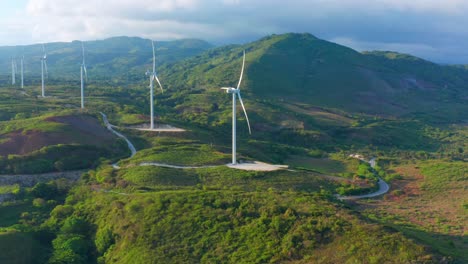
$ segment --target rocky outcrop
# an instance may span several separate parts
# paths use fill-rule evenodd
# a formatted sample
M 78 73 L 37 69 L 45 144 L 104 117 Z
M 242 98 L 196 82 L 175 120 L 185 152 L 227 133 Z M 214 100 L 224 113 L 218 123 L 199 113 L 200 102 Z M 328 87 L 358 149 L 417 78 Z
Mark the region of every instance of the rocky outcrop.
M 77 171 L 71 171 L 59 172 L 39 174 L 35 174 L 13 175 L 0 175 L 0 185 L 12 185 L 17 184 L 23 187 L 31 187 L 40 182 L 46 182 L 58 179 L 63 178 L 74 181 L 78 180 L 82 174 L 86 170 L 81 170 Z

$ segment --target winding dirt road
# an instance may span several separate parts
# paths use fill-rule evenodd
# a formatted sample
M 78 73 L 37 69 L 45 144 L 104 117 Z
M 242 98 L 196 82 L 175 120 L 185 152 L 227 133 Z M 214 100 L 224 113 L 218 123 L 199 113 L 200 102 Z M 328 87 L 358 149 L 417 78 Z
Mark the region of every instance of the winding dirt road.
M 104 113 L 100 112 L 103 118 L 103 121 L 107 129 L 117 136 L 125 140 L 131 152 L 131 154 L 130 158 L 134 156 L 136 153 L 137 152 L 136 149 L 129 139 L 127 137 L 113 129 L 114 127 L 116 127 L 109 123 L 107 116 Z
M 382 195 L 388 192 L 390 188 L 390 187 L 383 179 L 379 178 L 378 179 L 378 183 L 379 189 L 375 192 L 363 195 L 346 196 L 342 196 L 338 195 L 338 199 L 343 200 L 351 200 L 358 199 L 373 198 Z M 376 164 L 376 158 L 372 158 L 371 160 L 365 162 L 368 162 L 372 168 L 375 168 Z M 366 160 L 361 159 L 364 161 Z

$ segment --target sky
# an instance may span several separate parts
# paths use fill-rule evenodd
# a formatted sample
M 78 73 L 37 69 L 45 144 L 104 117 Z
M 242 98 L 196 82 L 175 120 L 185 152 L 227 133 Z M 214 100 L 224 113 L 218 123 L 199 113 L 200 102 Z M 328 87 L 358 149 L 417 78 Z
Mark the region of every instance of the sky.
M 468 15 L 468 0 L 462 0 L 214 0 L 0 0 L 0 45 L 22 45 L 43 42 L 102 39 L 113 36 L 136 36 L 158 40 L 169 40 L 185 38 L 197 38 L 206 40 L 217 45 L 249 42 L 270 34 L 279 34 L 289 32 L 310 33 L 320 38 L 350 47 L 359 51 L 370 50 L 389 50 L 410 54 L 439 63 L 468 64 Z

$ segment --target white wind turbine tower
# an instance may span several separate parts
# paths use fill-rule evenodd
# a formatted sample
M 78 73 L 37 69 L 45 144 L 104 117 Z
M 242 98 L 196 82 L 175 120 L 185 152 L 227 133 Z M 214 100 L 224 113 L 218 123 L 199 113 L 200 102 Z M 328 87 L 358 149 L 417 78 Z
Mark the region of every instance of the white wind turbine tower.
M 243 59 L 241 72 L 239 81 L 237 87 L 238 88 L 228 87 L 223 87 L 220 89 L 226 90 L 226 93 L 231 93 L 232 95 L 232 164 L 235 165 L 237 164 L 236 153 L 236 100 L 236 96 L 238 97 L 244 112 L 248 126 L 249 132 L 250 135 L 251 133 L 251 129 L 249 121 L 244 104 L 243 103 L 240 92 L 240 87 L 243 75 L 245 63 L 245 50 L 243 53 Z
M 20 64 L 21 76 L 21 87 L 23 90 L 24 86 L 24 55 L 23 55 L 20 60 Z
M 84 109 L 84 86 L 85 82 L 84 77 L 86 78 L 86 82 L 88 78 L 87 71 L 85 63 L 85 55 L 84 44 L 82 41 L 82 57 L 83 61 L 82 62 L 80 71 L 81 83 L 81 108 Z
M 41 58 L 41 93 L 42 97 L 45 97 L 45 79 L 44 72 L 48 77 L 47 65 L 46 61 L 47 59 L 47 55 L 45 51 L 45 47 L 43 43 L 42 47 L 43 51 L 43 55 Z
M 17 65 L 16 60 L 13 56 L 11 63 L 11 70 L 12 68 L 11 76 L 12 80 L 11 78 L 12 85 L 15 85 L 16 83 L 16 77 Z
M 154 101 L 153 103 L 154 97 L 154 81 L 155 79 L 158 83 L 161 90 L 161 92 L 163 92 L 163 88 L 157 76 L 155 66 L 155 54 L 154 41 L 152 41 L 153 59 L 153 71 L 151 72 L 147 71 L 145 74 L 150 76 L 150 113 L 151 117 L 150 122 L 150 129 L 154 129 Z

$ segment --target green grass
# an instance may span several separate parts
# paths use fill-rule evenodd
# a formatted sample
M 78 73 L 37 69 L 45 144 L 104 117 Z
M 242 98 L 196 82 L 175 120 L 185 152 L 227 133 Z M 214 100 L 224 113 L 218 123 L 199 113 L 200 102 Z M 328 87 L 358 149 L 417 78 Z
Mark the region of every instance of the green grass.
M 467 210 L 463 207 L 467 200 L 467 172 L 468 167 L 465 162 L 457 161 L 427 160 L 411 164 L 399 165 L 395 169 L 402 174 L 402 178 L 395 181 L 396 185 L 392 185 L 393 193 L 384 197 L 384 201 L 362 202 L 369 218 L 394 228 L 407 236 L 427 245 L 440 254 L 448 257 L 455 263 L 466 263 L 468 259 L 468 240 L 466 236 L 467 217 Z M 392 197 L 396 192 L 400 192 L 398 196 Z
M 66 132 L 67 125 L 61 123 L 55 122 L 46 121 L 45 119 L 53 115 L 44 116 L 25 119 L 15 120 L 0 123 L 0 134 L 4 134 L 16 131 L 21 131 L 24 133 L 28 131 L 32 131 L 51 132 Z
M 445 192 L 446 186 L 449 185 L 458 186 L 457 189 L 462 188 L 466 188 L 468 185 L 468 164 L 465 162 L 447 162 L 434 161 L 430 162 L 424 162 L 420 164 L 422 174 L 424 175 L 424 182 L 422 186 L 421 186 L 423 190 L 433 193 Z
M 219 165 L 228 163 L 230 156 L 227 154 L 221 153 L 214 148 L 208 145 L 198 143 L 193 141 L 176 139 L 163 138 L 152 144 L 156 145 L 149 149 L 145 149 L 140 151 L 131 159 L 122 162 L 122 164 L 138 164 L 142 162 L 152 162 L 165 163 L 173 165 L 199 166 L 204 165 Z
M 450 256 L 454 263 L 458 263 L 460 264 L 468 262 L 468 255 L 465 250 L 466 250 L 466 244 L 468 244 L 468 238 L 464 237 L 454 236 L 434 233 L 427 230 L 424 230 L 419 227 L 410 225 L 408 226 L 400 226 L 395 228 L 405 234 L 429 245 L 430 245 L 441 254 L 445 256 Z
M 140 114 L 123 114 L 119 116 L 118 121 L 119 119 L 120 124 L 129 125 L 135 125 L 147 122 L 149 122 L 149 120 L 142 119 L 142 115 Z
M 314 158 L 306 157 L 294 156 L 287 160 L 286 161 L 287 164 L 293 167 L 299 167 L 308 169 L 316 171 L 325 174 L 332 175 L 336 175 L 342 173 L 348 172 L 346 164 L 342 161 L 324 158 Z
M 139 187 L 149 187 L 158 188 L 171 187 L 173 188 L 189 186 L 195 186 L 199 181 L 198 175 L 191 170 L 181 170 L 168 168 L 164 168 L 149 166 L 139 167 L 141 166 L 137 166 L 126 169 L 122 172 L 119 173 L 123 179 Z
M 310 261 L 320 255 L 325 259 L 332 258 L 337 264 L 352 258 L 356 262 L 368 262 L 370 258 L 375 260 L 368 263 L 398 263 L 422 260 L 428 253 L 424 248 L 406 239 L 399 233 L 392 234 L 375 224 L 365 223 L 346 209 L 338 207 L 322 198 L 291 192 L 188 191 L 168 191 L 128 195 L 122 195 L 106 193 L 89 193 L 82 188 L 75 193 L 85 198 L 77 202 L 76 207 L 96 225 L 98 233 L 107 232 L 112 239 L 108 239 L 101 256 L 103 260 L 118 263 L 145 263 L 149 260 L 164 263 L 259 263 L 301 261 Z M 337 254 L 323 248 L 333 242 L 348 249 Z
M 202 189 L 207 190 L 235 190 L 258 191 L 287 191 L 318 192 L 322 190 L 328 190 L 338 187 L 338 183 L 331 181 L 316 173 L 301 171 L 296 172 L 283 170 L 272 172 L 261 172 L 232 169 L 225 166 L 221 166 L 210 168 L 188 169 L 183 170 L 179 169 L 165 168 L 153 166 L 132 166 L 132 167 L 121 169 L 114 180 L 118 182 L 121 178 L 130 184 L 128 191 L 132 191 L 132 189 L 169 190 L 187 189 L 198 190 Z M 99 177 L 99 170 L 96 176 Z M 107 177 L 108 181 L 112 178 Z
M 468 242 L 468 238 L 466 236 L 462 236 L 443 234 L 429 230 L 419 225 L 407 221 L 403 218 L 391 214 L 377 215 L 372 214 L 368 215 L 371 219 L 375 220 L 391 227 L 406 235 L 404 236 L 410 237 L 427 245 L 430 245 L 433 250 L 437 251 L 441 255 L 449 257 L 451 263 L 460 264 L 468 262 L 468 254 L 466 254 L 466 246 Z
M 317 192 L 322 189 L 328 189 L 336 184 L 328 181 L 321 176 L 310 172 L 298 172 L 284 171 L 266 172 L 244 171 L 221 166 L 221 167 L 201 169 L 196 170 L 200 177 L 203 187 L 209 189 L 245 190 L 252 191 L 280 190 L 285 191 L 289 190 L 311 192 Z

